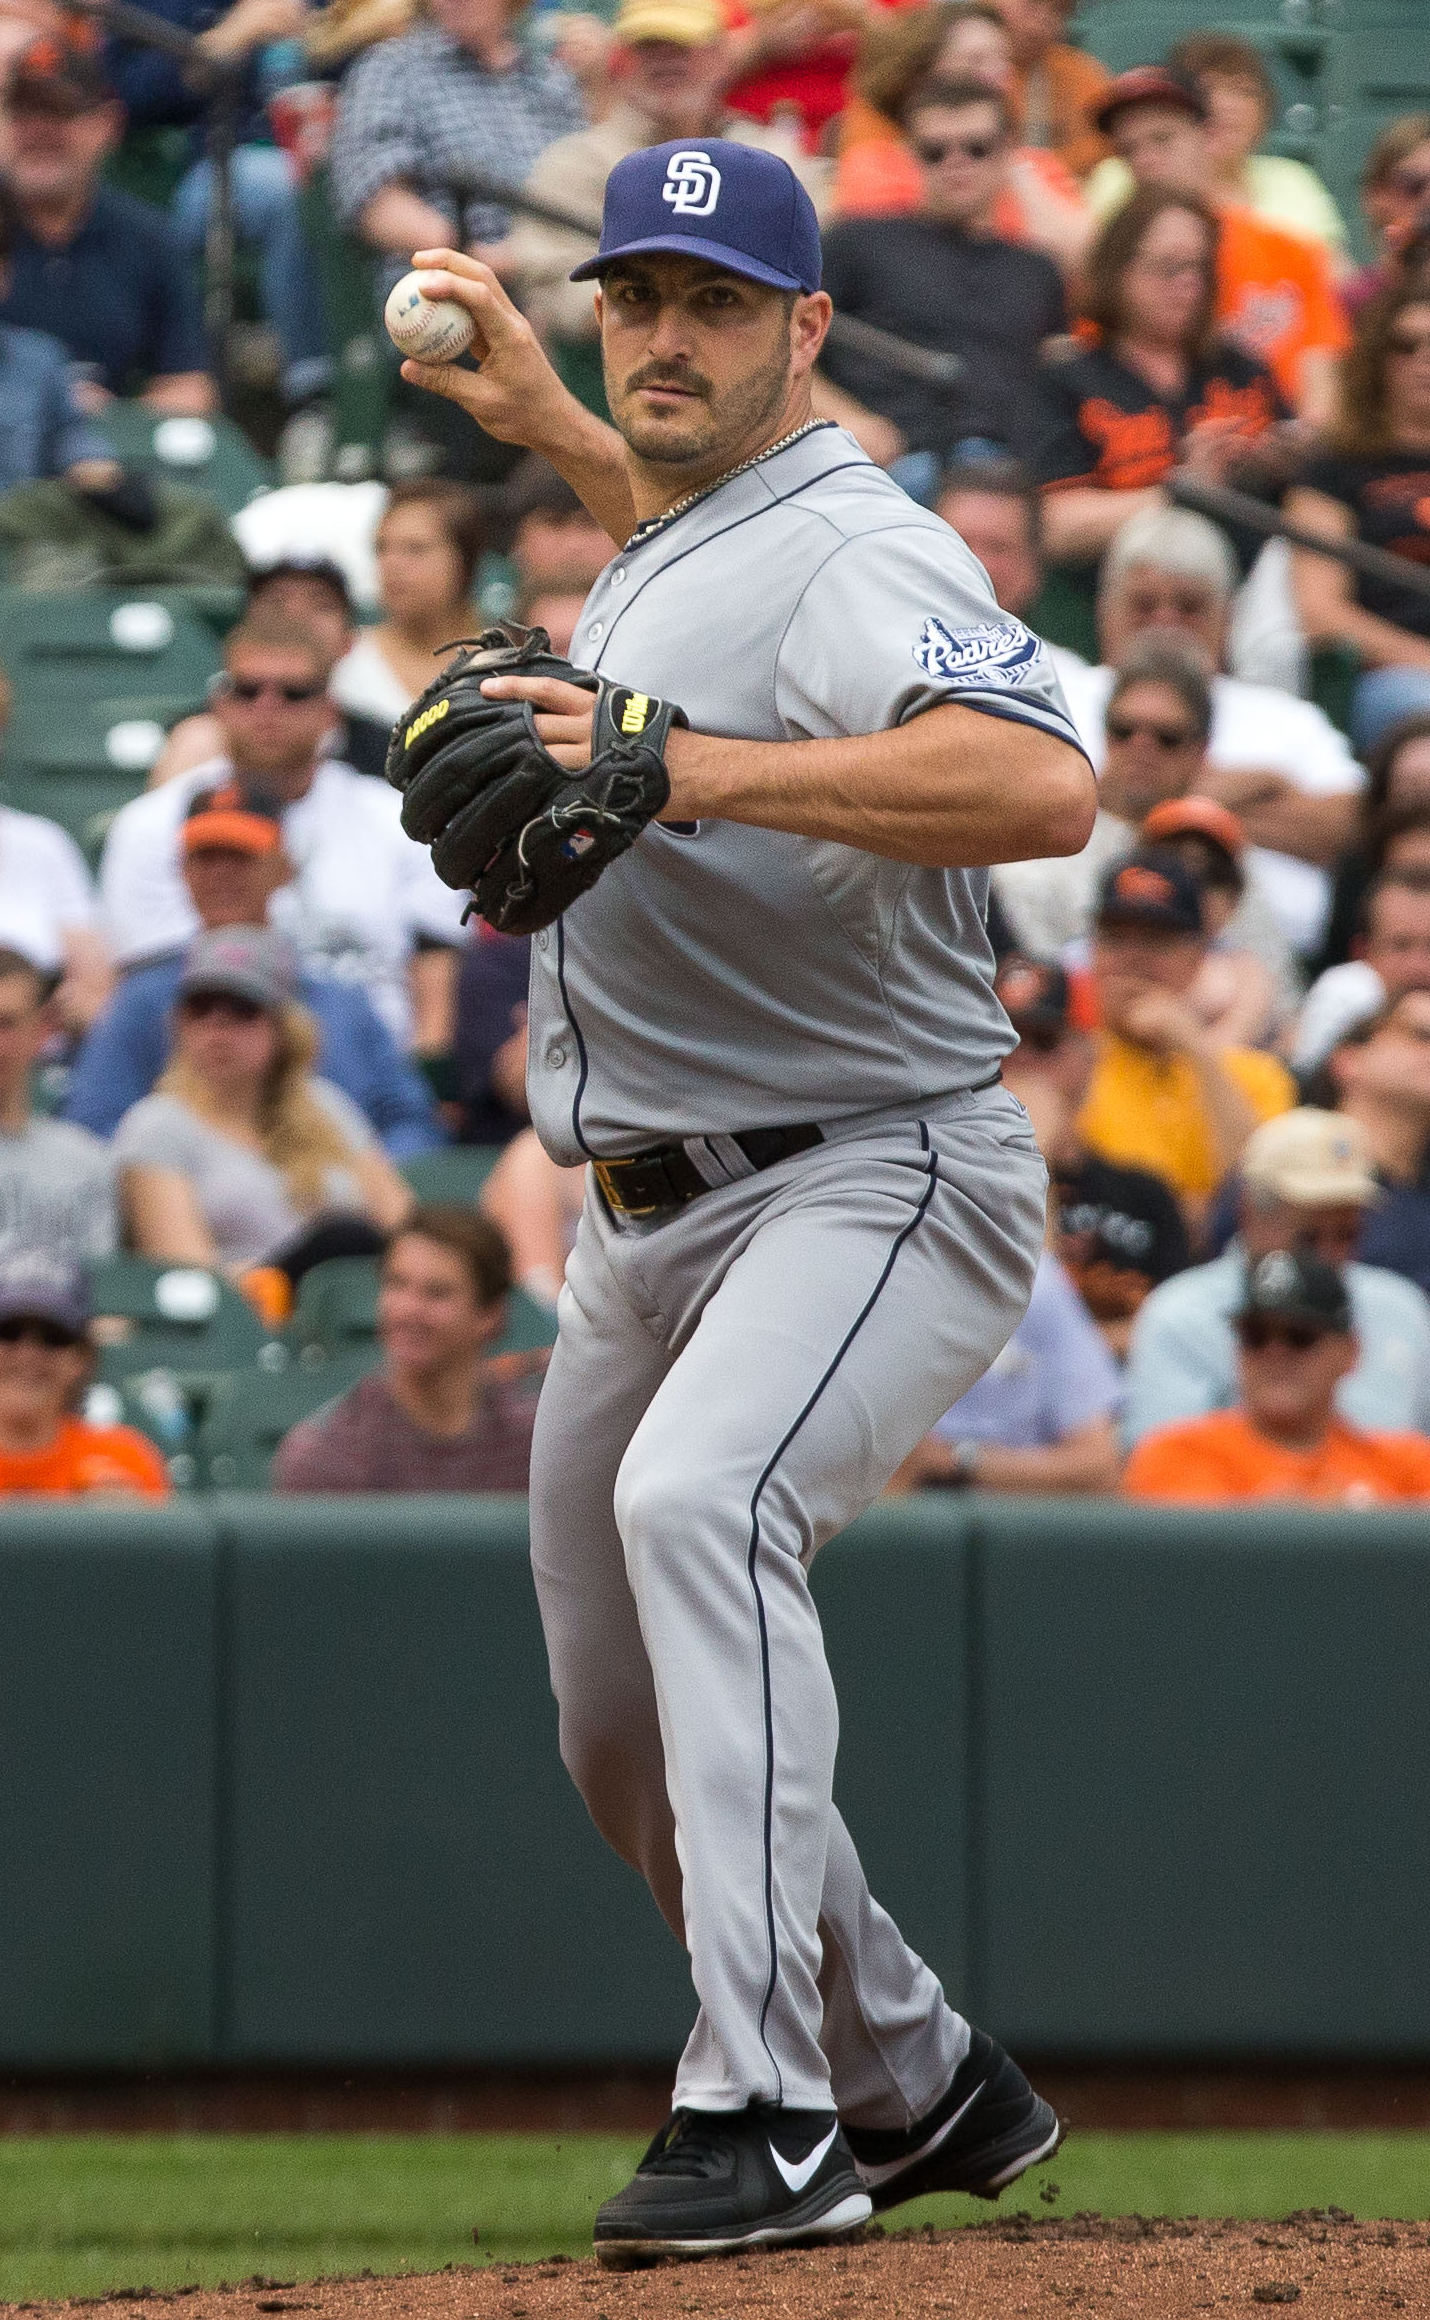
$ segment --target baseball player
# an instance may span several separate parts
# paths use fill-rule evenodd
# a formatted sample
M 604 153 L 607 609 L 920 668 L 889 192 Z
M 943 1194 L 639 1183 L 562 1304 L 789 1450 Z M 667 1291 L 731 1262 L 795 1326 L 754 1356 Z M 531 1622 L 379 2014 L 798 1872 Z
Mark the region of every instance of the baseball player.
M 528 1089 L 536 1129 L 557 1160 L 592 1164 L 537 1427 L 530 1492 L 533 1558 L 566 1762 L 604 1836 L 643 1875 L 689 1956 L 700 2011 L 678 2069 L 672 2116 L 594 2229 L 607 2262 L 835 2237 L 916 2193 L 951 2188 L 991 2196 L 1057 2145 L 1058 2121 L 1003 2050 L 960 2017 L 871 1894 L 831 1794 L 838 1716 L 807 1573 L 817 1549 L 875 1498 L 901 1460 L 998 1354 L 1024 1310 L 1043 1233 L 1045 1175 L 1024 1115 L 999 1082 L 1012 1034 L 991 989 L 984 865 L 1078 850 L 1092 827 L 1093 782 L 1041 644 L 997 604 L 963 543 L 811 410 L 811 373 L 830 318 L 813 207 L 782 159 L 715 139 L 636 152 L 613 170 L 593 261 L 612 432 L 569 399 L 488 269 L 448 250 L 416 253 L 432 296 L 458 299 L 476 320 L 481 368 L 405 366 L 500 436 L 544 452 L 622 544 L 587 599 L 569 662 L 497 635 L 446 671 L 394 735 L 388 774 L 405 789 L 404 823 L 495 925 L 534 932 Z

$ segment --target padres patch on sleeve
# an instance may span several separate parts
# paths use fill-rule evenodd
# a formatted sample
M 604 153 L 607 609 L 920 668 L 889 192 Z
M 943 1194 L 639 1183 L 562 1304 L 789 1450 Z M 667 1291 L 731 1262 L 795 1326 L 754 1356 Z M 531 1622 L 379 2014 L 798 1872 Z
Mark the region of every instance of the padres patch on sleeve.
M 917 665 L 930 677 L 986 677 L 1007 685 L 1018 685 L 1037 673 L 1044 649 L 1040 639 L 1014 618 L 954 632 L 940 618 L 932 615 L 926 618 L 912 652 Z

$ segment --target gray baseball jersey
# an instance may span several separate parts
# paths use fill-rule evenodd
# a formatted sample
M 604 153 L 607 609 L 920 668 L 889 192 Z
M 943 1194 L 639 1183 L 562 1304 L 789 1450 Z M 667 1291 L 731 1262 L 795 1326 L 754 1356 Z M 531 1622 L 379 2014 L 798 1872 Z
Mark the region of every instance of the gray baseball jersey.
M 1022 1110 L 993 1078 L 1011 1035 L 990 989 L 983 872 L 938 873 L 763 829 L 715 823 L 685 833 L 653 827 L 533 948 L 530 1083 L 534 1116 L 548 1148 L 569 1160 L 680 1136 L 711 1188 L 664 1221 L 625 1223 L 591 1187 L 561 1301 L 559 1338 L 541 1400 L 531 1471 L 532 1551 L 566 1761 L 602 1833 L 644 1876 L 689 1953 L 700 2010 L 676 2078 L 676 2103 L 722 2112 L 759 2099 L 901 2131 L 937 2103 L 969 2046 L 969 2026 L 872 1896 L 831 1796 L 837 1713 L 806 1571 L 816 1549 L 873 1499 L 908 1452 L 997 1355 L 1024 1310 L 1043 1233 L 1045 1173 Z M 950 531 L 907 499 L 837 430 L 804 436 L 623 549 L 598 583 L 581 619 L 578 654 L 625 684 L 679 700 L 703 731 L 771 740 L 866 734 L 953 699 L 1076 741 L 1041 645 L 995 606 L 982 571 Z M 828 1123 L 826 1141 L 753 1176 L 729 1157 L 720 1130 Z
M 713 1132 L 918 1111 L 992 1077 L 1013 1039 L 991 987 L 986 871 L 927 870 L 830 843 L 722 821 L 682 830 L 655 825 L 533 948 L 528 1081 L 532 1115 L 546 1148 L 565 1162 Z M 680 703 L 696 730 L 754 740 L 799 740 L 875 733 L 949 700 L 1038 727 L 1081 748 L 1044 646 L 997 606 L 982 568 L 950 528 L 911 501 L 840 429 L 822 426 L 728 481 L 680 517 L 635 537 L 599 578 L 583 611 L 571 657 L 615 680 Z

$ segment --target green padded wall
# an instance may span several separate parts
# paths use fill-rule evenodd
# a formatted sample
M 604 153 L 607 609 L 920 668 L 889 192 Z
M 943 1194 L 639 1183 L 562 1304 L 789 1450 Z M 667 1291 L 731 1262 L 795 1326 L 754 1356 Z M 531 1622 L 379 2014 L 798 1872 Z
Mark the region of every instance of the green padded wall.
M 0 2064 L 9 2069 L 106 2068 L 197 2062 L 622 2062 L 673 2055 L 693 2011 L 682 1957 L 644 1891 L 592 1831 L 560 1765 L 518 1500 L 228 1498 L 193 1507 L 0 1506 Z M 1022 1503 L 936 1494 L 876 1509 L 819 1558 L 814 1587 L 842 1706 L 836 1792 L 879 1895 L 971 2013 L 1016 2045 L 1071 2056 L 1236 2053 L 1430 2055 L 1430 1686 L 1430 1529 L 1421 1513 L 1158 1512 L 1101 1502 Z
M 692 2011 L 682 1954 L 636 1879 L 596 1837 L 557 1757 L 556 1721 L 526 1555 L 524 1501 L 372 1498 L 335 1502 L 249 1498 L 216 1503 L 228 1539 L 228 1881 L 218 2049 L 228 2058 L 293 2060 L 633 2058 L 668 2055 L 682 2043 Z
M 10 2068 L 99 2067 L 200 2061 L 212 2052 L 216 1811 L 215 1571 L 210 1525 L 184 1508 L 12 1504 L 0 1522 L 0 2056 Z
M 971 1962 L 971 1898 L 967 1876 L 970 1831 L 971 1703 L 975 1695 L 966 1522 L 958 1502 L 945 1496 L 937 1506 L 911 1498 L 877 1507 L 822 1551 L 815 1563 L 813 1586 L 841 1708 L 835 1796 L 861 1854 L 872 1890 L 951 1989 L 965 1989 Z
M 978 1895 L 974 2001 L 1000 2036 L 1058 2053 L 1430 2053 L 1430 1685 L 1430 1530 L 1423 1513 L 1251 1511 L 1211 1526 L 1204 1515 L 1084 1503 L 1046 1509 L 985 1501 L 977 1515 L 975 1560 L 981 1670 L 973 1884 Z

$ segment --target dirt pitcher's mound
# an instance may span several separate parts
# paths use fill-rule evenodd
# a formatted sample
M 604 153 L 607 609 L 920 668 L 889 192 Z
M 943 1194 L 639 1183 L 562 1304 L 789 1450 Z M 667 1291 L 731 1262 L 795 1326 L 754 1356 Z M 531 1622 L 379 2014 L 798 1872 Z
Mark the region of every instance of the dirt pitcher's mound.
M 1430 2314 L 1430 2225 L 1357 2222 L 1333 2208 L 1266 2224 L 1085 2216 L 1040 2220 L 1017 2216 L 949 2232 L 870 2237 L 842 2247 L 670 2264 L 630 2273 L 560 2259 L 519 2266 L 450 2269 L 437 2275 L 296 2284 L 269 2280 L 161 2297 L 139 2291 L 63 2304 L 0 2305 L 0 2320 L 21 2313 L 97 2318 L 95 2304 L 123 2307 L 123 2320 L 178 2320 L 232 2320 L 287 2313 L 321 2314 L 324 2320 L 610 2320 L 665 2320 L 674 2315 L 771 2315 L 773 2320 L 907 2320 L 945 2313 L 967 2320 L 1067 2320 L 1072 2307 L 1113 2320 L 1174 2320 L 1193 2314 L 1295 2305 L 1299 2315 Z

